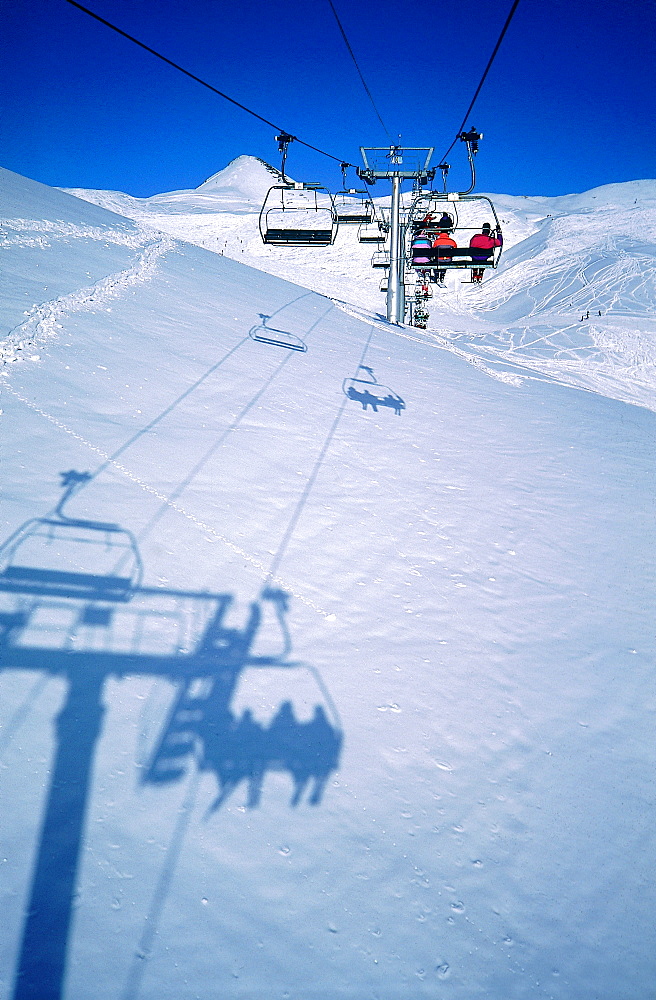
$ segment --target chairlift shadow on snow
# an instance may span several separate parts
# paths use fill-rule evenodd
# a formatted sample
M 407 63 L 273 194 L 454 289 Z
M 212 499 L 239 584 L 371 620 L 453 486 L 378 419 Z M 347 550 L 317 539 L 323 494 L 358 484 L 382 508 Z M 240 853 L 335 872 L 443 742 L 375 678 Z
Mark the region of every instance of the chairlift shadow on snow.
M 141 770 L 141 783 L 161 786 L 185 779 L 194 769 L 215 776 L 216 794 L 206 817 L 225 803 L 242 782 L 247 784 L 246 806 L 254 808 L 261 804 L 265 777 L 270 772 L 284 773 L 291 781 L 290 805 L 320 805 L 327 781 L 338 766 L 343 736 L 338 713 L 316 669 L 292 659 L 288 621 L 289 595 L 268 587 L 251 603 L 240 626 L 226 620 L 236 612 L 233 594 L 187 591 L 143 586 L 141 564 L 134 536 L 117 525 L 69 518 L 62 507 L 90 476 L 72 471 L 63 474 L 64 496 L 52 513 L 29 521 L 0 547 L 0 670 L 29 670 L 66 679 L 67 695 L 55 722 L 53 763 L 27 908 L 12 1000 L 58 1000 L 62 995 L 72 914 L 96 749 L 104 721 L 103 691 L 107 678 L 143 675 L 167 681 L 177 689 L 160 734 Z M 101 564 L 98 553 L 111 556 Z M 86 539 L 79 548 L 78 532 Z
M 365 371 L 369 376 L 365 378 L 348 378 L 344 380 L 342 388 L 346 396 L 350 399 L 360 402 L 365 412 L 370 405 L 374 412 L 378 412 L 378 407 L 391 407 L 396 415 L 401 415 L 402 410 L 406 408 L 405 401 L 388 387 L 378 382 L 371 367 L 360 365 L 357 371 Z
M 0 590 L 22 593 L 50 594 L 68 598 L 102 599 L 108 601 L 128 601 L 132 589 L 141 583 L 143 569 L 136 539 L 131 532 L 114 523 L 69 517 L 63 508 L 76 491 L 89 481 L 90 475 L 70 470 L 61 474 L 63 495 L 54 509 L 44 516 L 30 519 L 15 531 L 0 547 Z
M 301 338 L 287 331 L 270 326 L 267 322 L 272 318 L 265 314 L 259 314 L 260 318 L 262 322 L 252 327 L 249 331 L 249 337 L 254 341 L 274 346 L 302 352 L 307 352 L 307 345 Z

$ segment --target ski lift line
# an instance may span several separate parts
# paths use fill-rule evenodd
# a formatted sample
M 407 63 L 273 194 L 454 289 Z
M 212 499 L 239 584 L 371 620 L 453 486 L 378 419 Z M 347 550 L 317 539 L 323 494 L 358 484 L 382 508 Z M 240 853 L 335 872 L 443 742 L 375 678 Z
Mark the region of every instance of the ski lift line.
M 447 157 L 455 145 L 466 124 L 470 114 L 476 102 L 508 29 L 519 4 L 520 0 L 514 0 L 513 4 L 482 76 L 453 141 L 441 158 L 440 163 L 445 163 Z
M 251 338 L 245 336 L 217 362 L 213 365 L 198 379 L 170 404 L 157 416 L 116 450 L 108 459 L 98 467 L 94 473 L 89 476 L 88 482 L 98 477 L 113 460 L 117 458 L 143 435 L 147 433 L 163 419 L 167 416 L 188 396 L 197 388 L 242 346 Z M 311 292 L 305 292 L 290 302 L 286 303 L 273 313 L 270 318 L 304 298 L 315 293 Z
M 191 522 L 203 532 L 221 542 L 231 551 L 242 558 L 264 576 L 267 574 L 267 568 L 262 562 L 197 516 L 153 487 L 119 462 L 111 460 L 109 455 L 58 419 L 45 411 L 16 391 L 8 382 L 4 387 L 24 404 L 106 461 L 116 470 L 145 492 L 159 500 Z M 287 581 L 279 576 L 270 580 L 325 619 L 330 618 L 331 613 L 320 607 L 310 598 L 299 592 Z
M 166 854 L 158 881 L 137 947 L 132 958 L 125 986 L 120 1000 L 136 1000 L 140 992 L 141 983 L 159 926 L 166 901 L 178 863 L 195 804 L 201 779 L 201 770 L 197 768 L 189 783 L 189 788 L 182 804 Z
M 392 141 L 390 133 L 385 124 L 376 105 L 370 90 L 367 85 L 354 53 L 332 0 L 327 0 L 330 6 L 336 21 L 345 44 L 353 61 L 365 91 L 374 109 L 376 115 L 385 133 L 390 141 Z
M 236 100 L 199 77 L 109 21 L 74 0 L 64 0 L 68 3 L 89 16 L 156 57 L 217 95 L 279 132 L 286 132 L 282 128 Z M 339 163 L 346 162 L 343 157 L 338 157 L 307 142 L 295 135 L 291 138 L 308 148 Z M 348 166 L 356 166 L 349 162 Z
M 319 472 L 345 409 L 349 402 L 349 398 L 344 398 L 313 467 L 302 494 L 296 506 L 284 535 L 273 558 L 262 588 L 264 591 L 275 578 L 276 573 L 291 539 L 299 519 L 311 492 Z M 372 325 L 357 368 L 359 368 L 364 360 L 375 329 Z
M 186 398 L 193 392 L 235 352 L 248 341 L 249 337 L 244 337 L 217 362 L 213 365 L 198 379 L 160 413 L 119 447 L 116 451 L 91 474 L 89 481 L 96 478 L 117 458 L 133 444 L 152 429 L 167 416 Z

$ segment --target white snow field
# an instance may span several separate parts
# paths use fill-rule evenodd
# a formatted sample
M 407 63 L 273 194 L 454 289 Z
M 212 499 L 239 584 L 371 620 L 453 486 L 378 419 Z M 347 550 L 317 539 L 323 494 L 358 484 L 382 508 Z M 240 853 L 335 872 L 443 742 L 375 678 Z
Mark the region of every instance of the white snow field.
M 108 191 L 67 194 L 2 170 L 0 191 L 2 476 L 0 573 L 1 1000 L 343 1000 L 646 1000 L 656 997 L 654 767 L 656 394 L 654 328 L 656 181 L 639 181 L 557 199 L 496 196 L 508 245 L 498 270 L 478 288 L 454 282 L 432 300 L 428 331 L 388 325 L 367 251 L 344 226 L 333 248 L 286 250 L 261 245 L 256 209 L 273 175 L 260 163 L 244 156 L 195 190 L 141 200 Z M 351 378 L 370 379 L 359 365 L 370 367 L 381 386 L 373 392 Z M 303 352 L 266 343 L 278 336 Z

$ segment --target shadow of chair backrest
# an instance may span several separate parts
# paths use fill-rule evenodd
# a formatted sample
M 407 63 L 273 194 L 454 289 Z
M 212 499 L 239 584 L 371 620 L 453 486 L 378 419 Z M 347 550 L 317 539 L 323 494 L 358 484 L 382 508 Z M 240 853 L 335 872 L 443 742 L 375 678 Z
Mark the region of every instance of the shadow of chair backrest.
M 129 600 L 131 593 L 141 584 L 143 569 L 137 543 L 133 533 L 116 523 L 68 517 L 64 512 L 64 506 L 74 492 L 91 479 L 90 474 L 71 471 L 61 474 L 64 494 L 54 509 L 44 516 L 30 519 L 18 528 L 0 547 L 0 590 L 23 593 L 116 601 Z
M 262 323 L 253 326 L 249 331 L 249 337 L 254 341 L 299 352 L 307 352 L 307 344 L 298 336 L 289 331 L 274 327 L 268 323 L 269 317 L 262 315 Z

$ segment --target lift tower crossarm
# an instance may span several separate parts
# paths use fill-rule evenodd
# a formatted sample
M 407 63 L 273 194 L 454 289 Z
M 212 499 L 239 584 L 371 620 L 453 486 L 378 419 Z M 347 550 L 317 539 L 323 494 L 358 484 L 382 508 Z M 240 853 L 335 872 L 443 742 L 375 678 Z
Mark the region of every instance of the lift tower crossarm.
M 392 186 L 390 229 L 390 263 L 387 296 L 387 318 L 390 323 L 402 324 L 405 317 L 404 275 L 405 267 L 405 237 L 400 218 L 401 184 L 403 180 L 413 180 L 423 185 L 432 182 L 435 171 L 428 168 L 434 147 L 403 147 L 397 144 L 389 147 L 360 147 L 364 165 L 357 172 L 360 178 L 370 185 L 381 179 L 391 180 Z

